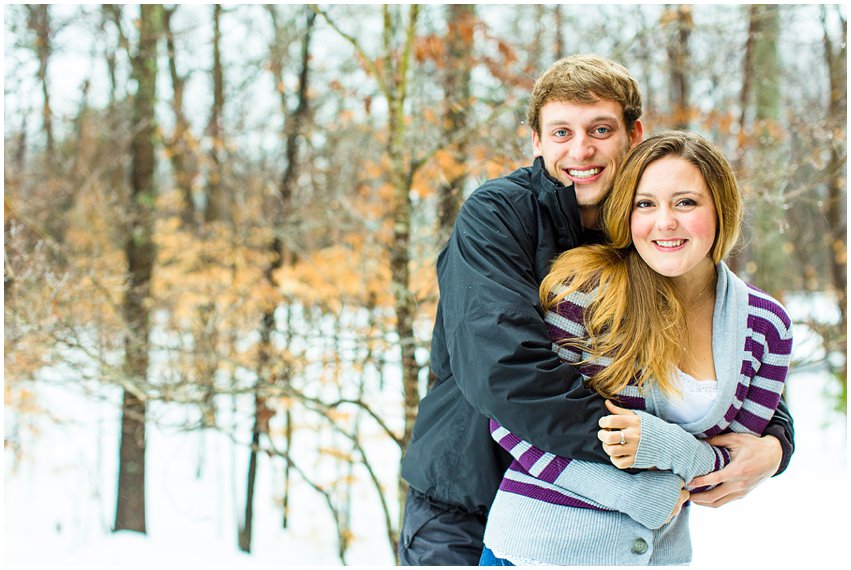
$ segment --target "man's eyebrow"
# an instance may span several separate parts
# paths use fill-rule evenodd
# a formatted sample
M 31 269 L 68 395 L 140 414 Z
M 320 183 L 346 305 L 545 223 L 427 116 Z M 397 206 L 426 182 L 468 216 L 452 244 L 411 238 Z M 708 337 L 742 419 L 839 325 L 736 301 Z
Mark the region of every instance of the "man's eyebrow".
M 619 123 L 618 118 L 613 115 L 601 115 L 591 119 L 588 123 L 610 122 Z M 562 119 L 557 118 L 546 122 L 544 126 L 549 127 L 567 125 L 569 121 Z

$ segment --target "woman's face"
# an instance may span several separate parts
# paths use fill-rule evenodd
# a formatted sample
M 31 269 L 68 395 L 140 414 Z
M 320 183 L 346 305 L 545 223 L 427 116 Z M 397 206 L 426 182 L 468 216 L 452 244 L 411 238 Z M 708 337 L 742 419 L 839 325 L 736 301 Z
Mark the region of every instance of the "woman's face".
M 714 267 L 710 254 L 716 236 L 717 216 L 713 201 L 702 175 L 696 166 L 682 158 L 671 156 L 656 160 L 647 166 L 638 184 L 631 214 L 631 230 L 633 242 L 639 254 L 652 269 L 663 276 L 677 278 L 694 276 Z

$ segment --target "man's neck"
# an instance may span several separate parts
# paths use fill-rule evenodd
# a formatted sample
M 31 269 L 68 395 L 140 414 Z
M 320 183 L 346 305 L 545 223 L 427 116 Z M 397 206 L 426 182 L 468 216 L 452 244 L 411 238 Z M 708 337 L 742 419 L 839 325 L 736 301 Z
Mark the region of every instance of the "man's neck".
M 599 207 L 580 207 L 581 222 L 584 229 L 589 230 L 600 230 L 599 217 L 598 218 Z

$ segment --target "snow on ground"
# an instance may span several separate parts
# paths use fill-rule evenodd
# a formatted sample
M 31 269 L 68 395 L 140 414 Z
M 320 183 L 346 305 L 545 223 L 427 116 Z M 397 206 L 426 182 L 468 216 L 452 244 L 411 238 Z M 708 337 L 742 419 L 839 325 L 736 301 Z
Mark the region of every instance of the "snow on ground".
M 280 469 L 271 469 L 269 460 L 261 460 L 255 502 L 254 553 L 246 556 L 236 548 L 236 523 L 243 499 L 247 453 L 222 435 L 211 431 L 183 433 L 176 429 L 150 428 L 148 455 L 148 535 L 109 532 L 114 514 L 118 431 L 117 392 L 97 401 L 62 386 L 39 386 L 40 401 L 58 421 L 40 420 L 37 437 L 18 435 L 24 456 L 17 461 L 11 448 L 5 450 L 3 563 L 8 567 L 60 566 L 85 568 L 172 567 L 238 568 L 305 565 L 338 566 L 334 526 L 320 496 L 302 484 L 292 493 L 290 528 L 280 529 Z M 798 372 L 789 379 L 789 404 L 796 421 L 797 452 L 786 474 L 765 483 L 745 499 L 716 509 L 692 507 L 694 566 L 703 568 L 801 565 L 818 568 L 847 567 L 848 514 L 846 418 L 832 411 L 824 395 L 829 380 L 823 372 Z M 361 567 L 393 565 L 374 491 L 366 485 L 353 499 L 354 535 L 347 562 Z M 391 485 L 398 465 L 398 455 L 388 446 L 386 461 L 382 461 L 384 480 Z M 6 413 L 6 436 L 17 428 Z

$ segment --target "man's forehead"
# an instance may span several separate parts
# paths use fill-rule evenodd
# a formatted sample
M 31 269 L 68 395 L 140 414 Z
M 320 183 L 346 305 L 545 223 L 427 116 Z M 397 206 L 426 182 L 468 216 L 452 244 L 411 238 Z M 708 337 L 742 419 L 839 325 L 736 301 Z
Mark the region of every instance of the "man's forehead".
M 572 101 L 549 101 L 542 109 L 542 121 L 544 125 L 560 124 L 576 121 L 589 122 L 608 121 L 623 122 L 623 110 L 620 103 L 613 101 L 601 100 L 596 102 L 588 103 Z

